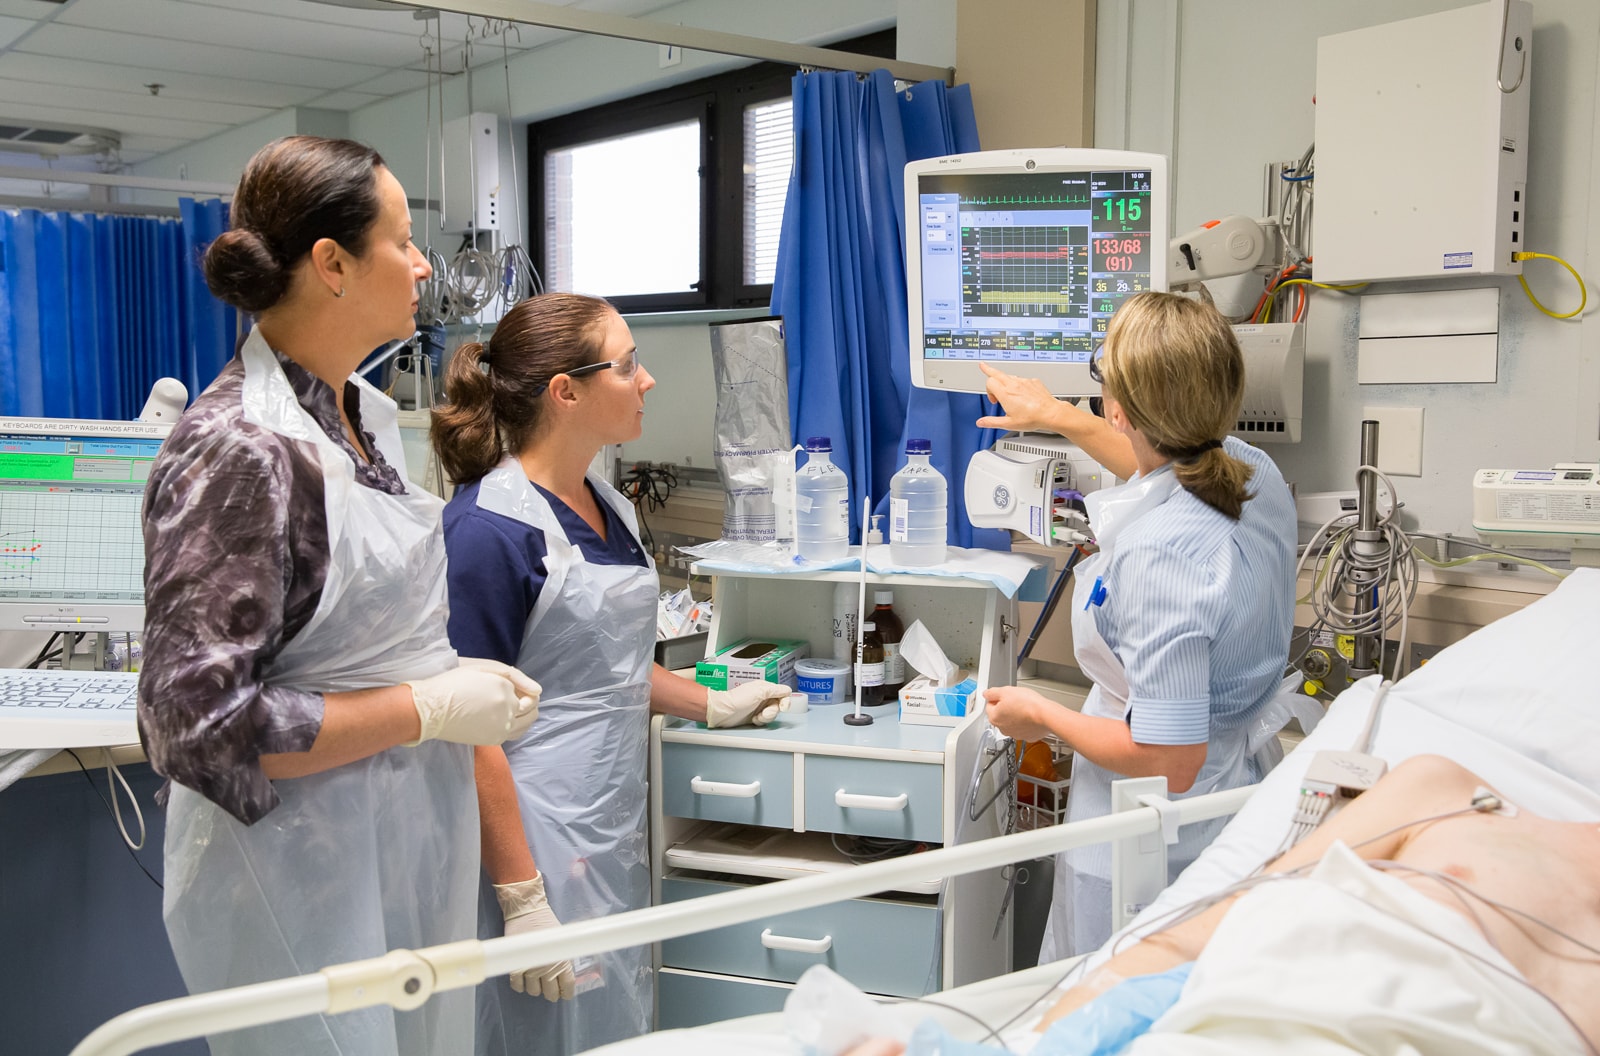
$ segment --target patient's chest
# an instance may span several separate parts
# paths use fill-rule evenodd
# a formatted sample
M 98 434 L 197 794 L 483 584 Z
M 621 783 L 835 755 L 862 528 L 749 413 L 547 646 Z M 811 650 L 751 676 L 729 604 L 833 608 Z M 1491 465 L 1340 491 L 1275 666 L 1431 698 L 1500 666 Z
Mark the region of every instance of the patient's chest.
M 1437 822 L 1409 840 L 1398 857 L 1400 864 L 1444 874 L 1458 883 L 1452 885 L 1429 878 L 1396 872 L 1418 891 L 1475 921 L 1494 945 L 1540 990 L 1555 999 L 1592 1039 L 1600 1030 L 1600 1003 L 1591 999 L 1600 987 L 1600 957 L 1533 921 L 1550 925 L 1589 946 L 1600 948 L 1600 827 L 1592 823 L 1557 822 L 1524 813 L 1517 816 L 1471 815 Z M 1487 898 L 1528 916 L 1499 910 Z M 1463 897 L 1473 912 L 1464 913 Z

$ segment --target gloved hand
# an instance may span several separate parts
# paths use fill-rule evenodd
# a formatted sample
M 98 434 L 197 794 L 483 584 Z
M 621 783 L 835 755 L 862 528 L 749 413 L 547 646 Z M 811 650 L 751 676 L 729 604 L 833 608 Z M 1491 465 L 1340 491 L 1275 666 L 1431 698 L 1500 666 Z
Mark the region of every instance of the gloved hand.
M 518 696 L 531 698 L 537 705 L 542 693 L 542 686 L 517 667 L 495 660 L 483 658 L 462 656 L 457 659 L 460 667 L 472 667 L 499 673 L 512 682 Z
M 474 660 L 430 678 L 408 681 L 421 725 L 420 736 L 411 746 L 434 738 L 473 745 L 493 745 L 520 736 L 537 717 L 540 686 L 517 669 L 493 661 Z
M 710 728 L 720 728 L 748 724 L 761 726 L 770 723 L 782 709 L 792 691 L 787 685 L 763 681 L 750 681 L 729 690 L 708 689 L 706 725 Z
M 508 936 L 560 926 L 560 922 L 551 910 L 545 892 L 543 877 L 541 873 L 530 880 L 506 885 L 493 885 L 504 916 L 504 934 Z M 515 971 L 510 974 L 510 984 L 515 993 L 540 994 L 549 1002 L 573 998 L 575 991 L 574 971 L 570 959 L 555 964 Z

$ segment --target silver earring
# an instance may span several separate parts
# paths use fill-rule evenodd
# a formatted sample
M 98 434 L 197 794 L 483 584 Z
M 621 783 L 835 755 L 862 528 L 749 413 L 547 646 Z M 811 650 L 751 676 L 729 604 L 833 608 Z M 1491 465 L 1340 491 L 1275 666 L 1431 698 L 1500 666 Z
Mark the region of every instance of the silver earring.
M 346 290 L 342 287 L 334 294 L 338 298 L 344 298 Z

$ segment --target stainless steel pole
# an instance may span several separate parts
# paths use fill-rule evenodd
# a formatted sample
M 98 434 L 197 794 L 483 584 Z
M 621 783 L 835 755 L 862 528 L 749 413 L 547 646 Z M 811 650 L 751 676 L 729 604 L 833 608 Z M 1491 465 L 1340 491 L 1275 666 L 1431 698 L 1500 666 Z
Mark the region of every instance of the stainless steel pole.
M 1383 536 L 1378 530 L 1377 479 L 1375 473 L 1357 469 L 1357 530 L 1352 551 L 1361 558 L 1374 558 L 1381 555 Z M 1378 634 L 1356 634 L 1350 675 L 1353 682 L 1375 672 L 1382 659 L 1382 631 L 1380 623 Z M 1353 613 L 1356 617 L 1371 616 L 1376 606 L 1371 593 L 1377 578 L 1369 571 L 1360 568 L 1353 577 Z M 1378 456 L 1379 422 L 1365 419 L 1361 424 L 1360 466 L 1376 468 Z

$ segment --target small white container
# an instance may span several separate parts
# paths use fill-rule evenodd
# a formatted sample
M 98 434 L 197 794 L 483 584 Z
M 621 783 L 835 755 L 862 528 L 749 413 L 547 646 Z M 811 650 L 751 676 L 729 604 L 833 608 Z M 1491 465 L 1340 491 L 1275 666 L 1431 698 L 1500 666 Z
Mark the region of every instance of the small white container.
M 817 705 L 841 704 L 853 700 L 853 687 L 851 677 L 851 665 L 843 661 L 821 658 L 808 658 L 795 661 L 794 669 L 797 690 L 806 694 L 810 704 Z
M 807 713 L 809 706 L 809 694 L 802 692 L 794 692 L 789 695 L 784 711 L 795 715 Z

